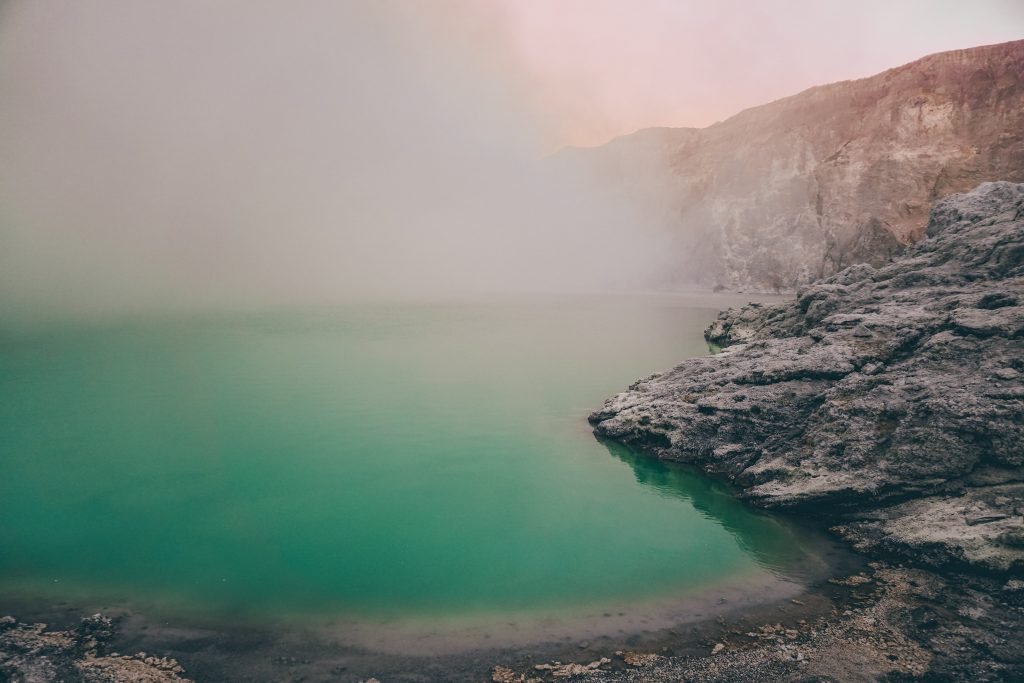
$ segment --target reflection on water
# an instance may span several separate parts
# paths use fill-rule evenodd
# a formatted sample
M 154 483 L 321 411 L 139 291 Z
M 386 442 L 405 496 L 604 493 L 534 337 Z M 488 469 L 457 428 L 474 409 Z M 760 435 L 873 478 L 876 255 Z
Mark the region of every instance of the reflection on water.
M 663 496 L 685 500 L 706 518 L 715 522 L 731 533 L 739 545 L 756 558 L 759 564 L 767 569 L 790 576 L 811 575 L 822 566 L 822 558 L 807 546 L 811 539 L 805 529 L 797 529 L 790 523 L 745 505 L 727 485 L 687 466 L 640 455 L 625 445 L 606 439 L 598 439 L 613 457 L 629 465 L 632 469 L 637 482 L 656 491 Z

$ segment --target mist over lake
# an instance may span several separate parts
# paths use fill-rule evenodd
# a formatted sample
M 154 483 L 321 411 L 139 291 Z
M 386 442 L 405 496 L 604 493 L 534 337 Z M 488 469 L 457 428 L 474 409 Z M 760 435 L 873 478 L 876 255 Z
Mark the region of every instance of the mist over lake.
M 796 582 L 816 565 L 804 555 L 800 531 L 749 510 L 698 475 L 639 460 L 626 449 L 597 442 L 582 421 L 591 404 L 633 375 L 683 355 L 707 353 L 699 334 L 715 311 L 687 296 L 531 298 L 482 303 L 363 305 L 313 311 L 164 320 L 157 318 L 88 327 L 62 327 L 6 340 L 2 370 L 9 397 L 0 411 L 0 429 L 10 450 L 2 492 L 14 512 L 0 533 L 2 583 L 77 596 L 88 590 L 115 600 L 180 601 L 177 608 L 217 615 L 298 613 L 400 618 L 544 613 L 686 594 L 745 581 Z
M 220 0 L 0 0 L 0 681 L 47 683 L 343 682 L 347 683 L 787 681 L 1024 681 L 1024 297 L 1024 8 L 1018 0 L 886 2 L 635 0 Z

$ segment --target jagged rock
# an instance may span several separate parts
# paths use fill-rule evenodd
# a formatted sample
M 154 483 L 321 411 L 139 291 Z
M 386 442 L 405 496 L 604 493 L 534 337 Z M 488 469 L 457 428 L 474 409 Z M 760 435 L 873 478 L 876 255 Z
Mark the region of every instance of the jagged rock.
M 635 667 L 646 667 L 654 665 L 664 658 L 659 655 L 654 653 L 641 653 L 629 651 L 620 654 L 626 664 Z
M 82 620 L 78 628 L 72 631 L 49 631 L 46 624 L 21 624 L 11 617 L 4 617 L 0 631 L 0 680 L 23 681 L 37 683 L 58 683 L 62 681 L 81 681 L 85 683 L 184 683 L 189 680 L 178 675 L 185 671 L 175 659 L 149 656 L 142 653 L 132 656 L 102 655 L 102 647 L 114 634 L 114 624 L 109 618 L 96 614 Z
M 550 672 L 553 678 L 568 678 L 572 677 L 583 676 L 599 670 L 601 666 L 610 663 L 609 659 L 603 657 L 598 660 L 593 661 L 586 664 L 553 662 L 552 664 L 543 664 L 535 665 L 535 670 Z
M 492 670 L 492 679 L 493 683 L 522 683 L 524 677 L 515 673 L 513 670 L 503 666 L 495 666 Z
M 732 480 L 749 500 L 766 507 L 796 507 L 820 516 L 844 515 L 838 531 L 862 548 L 906 553 L 933 564 L 964 562 L 1003 572 L 1024 567 L 1021 508 L 1024 502 L 1024 307 L 1016 305 L 1024 299 L 1024 185 L 998 181 L 935 203 L 924 240 L 891 264 L 877 268 L 856 266 L 801 290 L 793 300 L 774 306 L 752 305 L 722 313 L 705 335 L 724 350 L 715 356 L 690 359 L 668 371 L 638 382 L 589 417 L 598 435 L 626 442 L 664 459 L 693 463 Z
M 699 272 L 703 285 L 766 290 L 796 288 L 856 263 L 879 267 L 921 236 L 929 204 L 949 193 L 966 191 L 987 180 L 1024 181 L 1024 40 L 937 54 L 868 78 L 821 86 L 744 112 L 704 129 L 647 129 L 594 149 L 565 151 L 566 160 L 592 167 L 602 178 L 646 206 L 659 208 L 675 238 L 679 280 Z M 962 221 L 988 209 L 980 205 L 958 209 Z M 864 271 L 847 271 L 847 278 L 860 279 Z M 835 285 L 849 285 L 843 277 Z

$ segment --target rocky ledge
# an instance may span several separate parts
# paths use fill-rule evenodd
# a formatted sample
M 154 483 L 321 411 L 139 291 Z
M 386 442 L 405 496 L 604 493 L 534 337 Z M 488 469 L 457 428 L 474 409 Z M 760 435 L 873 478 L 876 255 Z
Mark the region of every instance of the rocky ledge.
M 754 304 L 722 313 L 704 334 L 708 341 L 725 349 L 713 356 L 690 359 L 668 371 L 639 381 L 589 416 L 596 434 L 628 443 L 662 459 L 691 463 L 734 482 L 743 497 L 762 507 L 799 509 L 802 514 L 836 521 L 835 530 L 861 550 L 896 554 L 934 566 L 969 566 L 997 573 L 1024 572 L 1024 190 L 1024 185 L 996 181 L 934 203 L 924 239 L 900 258 L 880 268 L 859 264 L 804 289 L 791 302 L 770 306 Z

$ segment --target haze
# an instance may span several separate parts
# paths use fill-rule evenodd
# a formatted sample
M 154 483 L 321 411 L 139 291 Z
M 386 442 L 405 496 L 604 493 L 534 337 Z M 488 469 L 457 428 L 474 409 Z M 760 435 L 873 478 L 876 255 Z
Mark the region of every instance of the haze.
M 560 144 L 596 141 L 647 124 L 699 124 L 803 85 L 859 75 L 891 65 L 896 42 L 907 60 L 929 51 L 1006 39 L 1007 20 L 1021 15 L 1015 4 L 998 2 L 942 13 L 942 32 L 919 27 L 933 42 L 891 34 L 884 50 L 859 43 L 865 59 L 849 61 L 849 30 L 837 40 L 816 29 L 825 9 L 800 18 L 808 3 L 779 3 L 782 18 L 766 22 L 736 5 L 670 3 L 408 2 L 109 2 L 11 2 L 0 6 L 0 308 L 3 315 L 104 314 L 164 308 L 314 304 L 375 298 L 475 296 L 528 291 L 613 291 L 658 286 L 671 271 L 670 234 L 662 216 L 566 167 L 541 160 Z M 789 47 L 787 16 L 815 35 L 824 57 L 807 44 Z M 703 53 L 717 35 L 733 54 L 726 62 Z M 862 5 L 868 14 L 882 12 L 882 3 Z
M 544 140 L 494 14 L 469 4 L 247 2 L 174 2 L 16 3 L 5 8 L 0 56 L 0 199 L 3 209 L 2 299 L 7 312 L 113 312 L 169 307 L 314 303 L 372 297 L 473 295 L 493 292 L 597 289 L 622 286 L 655 259 L 656 243 L 636 239 L 645 222 L 625 208 L 577 190 L 571 178 L 556 178 L 537 163 Z
M 656 126 L 707 126 L 747 108 L 797 93 L 815 85 L 869 76 L 933 53 L 1024 38 L 1024 4 L 1018 0 L 858 0 L 695 1 L 691 0 L 500 0 L 507 13 L 514 48 L 534 80 L 533 94 L 543 103 L 557 129 L 557 144 L 594 145 L 640 128 Z

